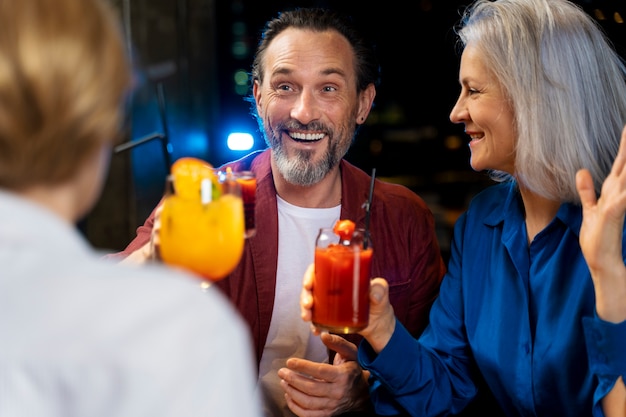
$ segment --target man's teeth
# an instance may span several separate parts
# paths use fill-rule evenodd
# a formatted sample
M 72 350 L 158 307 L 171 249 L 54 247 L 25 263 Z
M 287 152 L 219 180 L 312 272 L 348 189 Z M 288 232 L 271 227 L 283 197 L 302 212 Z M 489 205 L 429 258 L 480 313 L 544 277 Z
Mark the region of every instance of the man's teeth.
M 313 141 L 322 139 L 325 135 L 326 134 L 320 133 L 313 134 L 309 133 L 292 133 L 288 134 L 294 139 L 301 140 Z

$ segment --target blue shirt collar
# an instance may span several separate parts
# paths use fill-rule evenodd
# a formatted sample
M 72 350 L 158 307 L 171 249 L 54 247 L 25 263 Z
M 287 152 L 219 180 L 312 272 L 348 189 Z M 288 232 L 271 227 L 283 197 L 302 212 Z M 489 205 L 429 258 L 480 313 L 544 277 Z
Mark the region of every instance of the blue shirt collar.
M 517 221 L 523 221 L 523 208 L 519 191 L 516 182 L 510 182 L 501 185 L 504 187 L 508 187 L 508 191 L 505 202 L 502 206 L 497 205 L 492 208 L 492 211 L 485 216 L 484 221 L 486 225 L 494 227 L 502 223 L 507 219 L 512 219 L 514 224 L 517 224 Z M 562 203 L 556 215 L 556 219 L 566 226 L 573 233 L 578 237 L 582 221 L 582 209 L 580 205 L 571 203 Z

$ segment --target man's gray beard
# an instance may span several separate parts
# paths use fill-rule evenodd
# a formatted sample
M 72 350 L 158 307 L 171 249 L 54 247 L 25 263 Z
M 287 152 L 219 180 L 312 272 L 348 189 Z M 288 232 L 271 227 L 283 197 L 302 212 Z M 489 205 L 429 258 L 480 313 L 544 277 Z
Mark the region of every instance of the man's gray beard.
M 278 169 L 280 173 L 286 181 L 292 184 L 306 187 L 319 183 L 339 161 L 334 158 L 332 152 L 327 152 L 322 160 L 316 164 L 312 164 L 310 160 L 314 152 L 306 151 L 298 151 L 296 155 L 291 159 L 284 153 L 282 147 L 279 145 L 273 148 L 273 153 Z
M 333 142 L 327 149 L 320 163 L 314 164 L 310 161 L 314 154 L 310 151 L 299 150 L 291 160 L 285 152 L 281 141 L 273 136 L 273 132 L 265 130 L 264 133 L 265 142 L 272 150 L 274 159 L 280 173 L 286 181 L 292 184 L 307 187 L 318 183 L 329 173 L 331 169 L 337 165 L 348 151 L 354 139 L 354 132 L 350 133 L 352 137 L 352 141 L 344 144 Z M 300 126 L 279 126 L 278 131 L 286 127 L 296 128 Z M 322 125 L 313 127 L 321 130 L 325 130 Z M 343 130 L 337 137 L 342 137 Z

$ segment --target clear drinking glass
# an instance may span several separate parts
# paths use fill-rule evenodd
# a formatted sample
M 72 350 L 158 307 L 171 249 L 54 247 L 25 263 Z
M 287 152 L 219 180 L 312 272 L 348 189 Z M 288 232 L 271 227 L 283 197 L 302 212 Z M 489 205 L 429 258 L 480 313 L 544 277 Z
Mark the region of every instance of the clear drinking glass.
M 350 240 L 343 240 L 333 232 L 333 228 L 321 228 L 316 241 L 315 258 L 315 279 L 312 291 L 313 299 L 312 322 L 318 329 L 341 334 L 355 333 L 367 326 L 369 317 L 369 293 L 371 274 L 371 261 L 373 253 L 371 243 L 365 233 L 364 229 L 356 229 Z

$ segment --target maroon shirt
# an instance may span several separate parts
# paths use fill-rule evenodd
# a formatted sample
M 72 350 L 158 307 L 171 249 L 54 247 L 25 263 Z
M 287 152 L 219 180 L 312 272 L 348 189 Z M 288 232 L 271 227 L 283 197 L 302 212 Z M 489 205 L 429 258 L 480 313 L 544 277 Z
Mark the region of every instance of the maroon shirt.
M 433 215 L 422 199 L 404 186 L 376 180 L 370 216 L 370 226 L 372 245 L 374 252 L 372 263 L 372 277 L 383 277 L 389 282 L 390 300 L 398 319 L 414 336 L 418 336 L 426 327 L 430 308 L 438 294 L 440 283 L 445 271 L 445 267 L 436 236 Z M 234 303 L 249 325 L 255 345 L 257 361 L 260 360 L 269 330 L 273 307 L 276 281 L 278 246 L 278 218 L 276 192 L 271 171 L 270 160 L 271 150 L 255 152 L 241 159 L 228 164 L 235 171 L 250 169 L 255 172 L 257 180 L 256 209 L 256 235 L 246 240 L 243 256 L 237 268 L 225 279 L 216 283 Z M 357 227 L 363 227 L 365 220 L 364 204 L 368 198 L 371 176 L 344 160 L 340 164 L 342 179 L 342 202 L 340 218 L 353 220 Z M 137 236 L 124 251 L 112 256 L 126 257 L 149 241 L 154 219 L 154 210 L 144 224 L 137 229 Z M 345 337 L 356 344 L 362 338 L 357 335 L 349 335 Z

